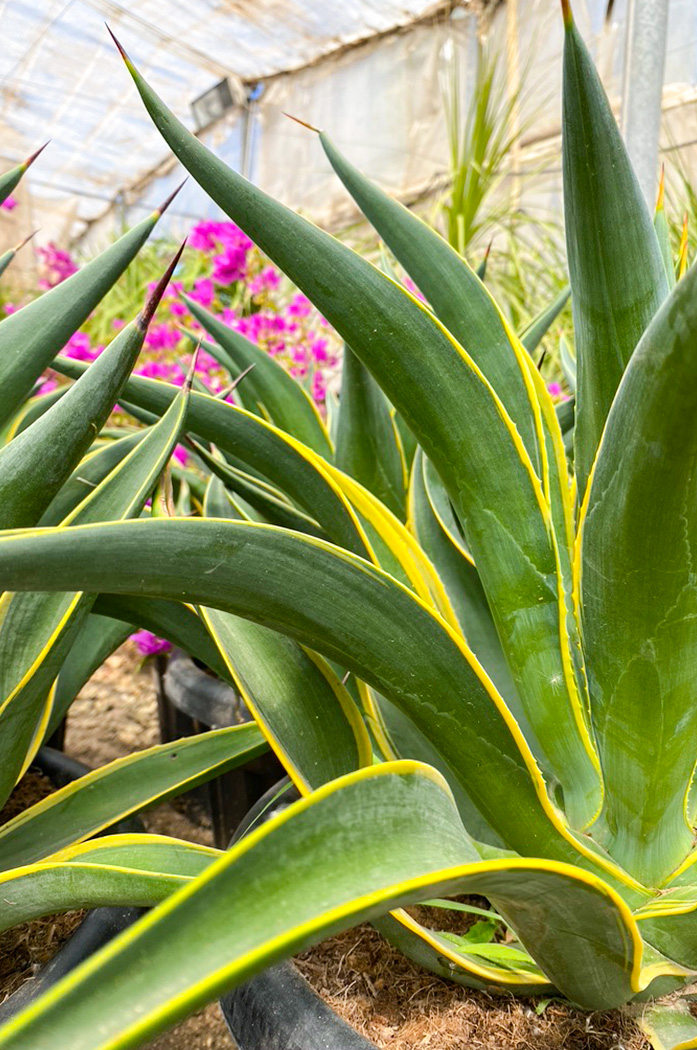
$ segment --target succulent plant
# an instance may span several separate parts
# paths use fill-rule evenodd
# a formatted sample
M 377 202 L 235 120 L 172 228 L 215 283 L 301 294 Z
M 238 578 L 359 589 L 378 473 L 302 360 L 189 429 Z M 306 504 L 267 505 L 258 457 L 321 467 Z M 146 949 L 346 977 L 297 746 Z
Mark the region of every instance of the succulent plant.
M 149 321 L 176 264 L 176 258 L 138 317 L 114 338 L 89 373 L 35 414 L 36 404 L 19 404 L 22 397 L 76 326 L 128 264 L 160 215 L 158 211 L 64 284 L 1 323 L 3 418 L 8 421 L 0 454 L 0 493 L 3 528 L 11 532 L 52 520 L 60 527 L 140 516 L 184 428 L 191 377 L 159 422 L 105 449 L 93 446 L 139 354 Z M 169 838 L 135 834 L 98 835 L 126 816 L 211 777 L 264 749 L 263 739 L 255 726 L 221 730 L 137 753 L 95 770 L 33 805 L 0 827 L 0 930 L 55 911 L 116 903 L 155 904 L 208 866 L 219 852 Z M 4 803 L 98 662 L 124 635 L 124 623 L 95 614 L 97 595 L 78 592 L 5 593 L 0 598 L 0 805 Z M 163 603 L 143 615 L 175 637 L 196 638 L 196 616 L 176 606 L 174 614 Z M 121 615 L 138 621 L 141 613 L 131 605 Z M 215 662 L 215 653 L 206 637 L 202 654 Z
M 272 371 L 258 372 L 247 410 L 192 391 L 186 424 L 212 472 L 205 519 L 147 519 L 12 532 L 0 537 L 0 578 L 13 591 L 80 589 L 193 604 L 262 729 L 305 798 L 250 835 L 0 1032 L 0 1047 L 37 1050 L 53 1038 L 79 1048 L 130 1046 L 279 958 L 367 917 L 417 961 L 466 985 L 529 992 L 555 990 L 586 1010 L 611 1009 L 688 991 L 697 973 L 695 809 L 697 622 L 693 568 L 697 366 L 697 270 L 689 270 L 671 289 L 667 264 L 599 79 L 564 3 L 564 192 L 578 372 L 573 477 L 555 407 L 530 355 L 476 275 L 444 241 L 355 170 L 323 134 L 320 143 L 349 192 L 424 294 L 428 306 L 342 244 L 244 181 L 189 134 L 126 59 L 149 114 L 174 152 L 212 198 L 303 290 L 350 347 L 346 390 L 360 407 L 351 427 L 379 418 L 383 445 L 391 434 L 409 478 L 406 524 L 400 520 L 398 460 L 368 488 L 334 462 L 318 420 L 303 419 L 315 437 L 302 441 L 266 418 Z M 402 909 L 411 902 L 466 893 L 486 895 L 514 935 L 496 954 L 425 929 Z M 697 1047 L 697 1026 L 686 995 L 645 1006 L 642 1022 L 657 1049 Z M 162 416 L 178 395 L 164 383 L 132 377 L 122 395 L 142 411 Z M 242 482 L 269 511 L 264 522 L 251 520 Z M 242 369 L 245 349 L 230 343 L 225 350 Z M 270 523 L 275 500 L 283 509 L 285 527 Z M 60 366 L 72 377 L 91 371 L 74 362 Z M 273 413 L 299 411 L 287 398 Z M 371 376 L 351 375 L 355 358 Z

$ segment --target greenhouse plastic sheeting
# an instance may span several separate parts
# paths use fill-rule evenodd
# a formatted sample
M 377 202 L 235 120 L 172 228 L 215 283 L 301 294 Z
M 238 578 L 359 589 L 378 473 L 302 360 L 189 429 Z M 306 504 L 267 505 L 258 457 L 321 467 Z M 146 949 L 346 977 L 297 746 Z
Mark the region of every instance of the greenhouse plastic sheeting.
M 284 110 L 325 129 L 356 164 L 404 201 L 439 190 L 447 170 L 448 148 L 443 103 L 450 61 L 460 63 L 464 91 L 471 90 L 476 25 L 468 3 L 427 0 L 143 0 L 129 7 L 110 0 L 0 0 L 0 27 L 5 47 L 0 65 L 2 142 L 7 164 L 23 157 L 50 135 L 54 140 L 28 177 L 33 224 L 43 227 L 39 239 L 82 233 L 91 221 L 86 246 L 102 243 L 121 222 L 136 222 L 180 181 L 183 175 L 151 124 L 103 26 L 106 18 L 148 79 L 182 120 L 192 128 L 191 102 L 222 78 L 228 76 L 236 106 L 200 136 L 215 152 L 275 196 L 322 223 L 336 226 L 356 216 L 345 192 L 330 171 L 314 134 L 283 117 Z M 521 206 L 558 211 L 562 29 L 557 0 L 508 0 L 497 7 L 490 35 L 509 63 L 514 55 L 525 84 L 520 116 L 526 146 L 513 158 L 515 171 L 537 175 L 521 181 Z M 692 0 L 670 0 L 663 147 L 691 157 L 697 132 L 697 4 Z M 606 21 L 607 0 L 574 0 L 574 12 L 613 100 L 619 107 L 627 0 L 615 0 L 611 22 Z M 179 235 L 197 218 L 216 210 L 190 179 L 162 225 Z M 247 108 L 250 84 L 261 81 L 261 96 Z
M 163 157 L 162 144 L 139 104 L 129 78 L 105 29 L 105 19 L 118 35 L 137 64 L 178 113 L 191 125 L 191 102 L 223 78 L 229 78 L 235 98 L 245 98 L 242 81 L 251 82 L 312 63 L 329 52 L 408 23 L 444 6 L 431 0 L 272 0 L 139 0 L 135 5 L 109 0 L 1 0 L 0 33 L 4 45 L 0 65 L 0 150 L 6 165 L 22 159 L 50 136 L 53 142 L 31 180 L 32 192 L 44 223 L 49 204 L 74 197 L 74 217 L 89 220 L 100 214 L 121 190 L 135 182 Z

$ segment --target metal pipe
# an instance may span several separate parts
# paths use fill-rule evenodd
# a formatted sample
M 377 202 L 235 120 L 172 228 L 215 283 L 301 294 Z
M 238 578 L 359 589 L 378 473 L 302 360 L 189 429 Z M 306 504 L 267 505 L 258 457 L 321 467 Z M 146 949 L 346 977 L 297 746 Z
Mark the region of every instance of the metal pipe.
M 655 203 L 663 80 L 665 65 L 668 7 L 668 0 L 628 0 L 625 43 L 621 129 L 641 187 L 648 205 L 652 210 Z

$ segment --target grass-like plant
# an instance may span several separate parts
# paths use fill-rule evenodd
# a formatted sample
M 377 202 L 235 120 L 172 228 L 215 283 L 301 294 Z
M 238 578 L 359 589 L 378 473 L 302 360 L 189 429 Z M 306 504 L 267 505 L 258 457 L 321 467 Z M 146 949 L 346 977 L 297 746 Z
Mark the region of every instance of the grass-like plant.
M 330 434 L 261 367 L 247 410 L 192 391 L 186 424 L 215 473 L 206 497 L 207 519 L 137 520 L 7 532 L 0 539 L 0 579 L 14 592 L 82 590 L 194 604 L 227 668 L 305 798 L 248 837 L 0 1031 L 0 1047 L 36 1050 L 56 1041 L 82 1050 L 133 1045 L 264 966 L 358 920 L 372 919 L 406 954 L 468 986 L 562 993 L 583 1009 L 609 1009 L 674 996 L 646 1006 L 642 1021 L 656 1048 L 697 1047 L 697 1025 L 685 996 L 697 972 L 695 809 L 697 612 L 694 579 L 697 375 L 697 271 L 689 270 L 671 289 L 664 255 L 595 70 L 565 4 L 563 187 L 578 366 L 573 478 L 554 406 L 524 343 L 513 333 L 482 283 L 450 246 L 358 173 L 323 134 L 320 143 L 352 196 L 427 298 L 429 308 L 343 245 L 245 182 L 188 133 L 126 60 L 147 109 L 169 146 L 210 195 L 300 287 L 335 327 L 377 386 L 356 370 L 354 430 L 386 409 L 408 478 L 407 523 L 400 520 L 396 470 L 364 485 L 337 466 Z M 422 927 L 401 908 L 410 902 L 465 893 L 486 895 L 514 933 L 497 955 Z M 229 473 L 243 464 L 254 485 L 281 490 L 286 527 L 252 520 L 226 493 Z M 141 411 L 163 416 L 177 392 L 163 383 L 137 377 L 122 392 Z M 62 368 L 75 377 L 91 371 L 74 362 Z

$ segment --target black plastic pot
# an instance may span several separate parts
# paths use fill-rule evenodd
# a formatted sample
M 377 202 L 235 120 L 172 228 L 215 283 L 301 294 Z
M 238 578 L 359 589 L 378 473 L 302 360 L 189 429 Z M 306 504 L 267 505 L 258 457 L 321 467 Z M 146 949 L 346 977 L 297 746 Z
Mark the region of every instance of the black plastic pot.
M 375 1045 L 358 1033 L 337 1015 L 314 990 L 290 961 L 268 969 L 231 992 L 219 1001 L 227 1025 L 240 1050 L 376 1050 Z M 233 842 L 300 797 L 286 778 L 277 783 L 254 805 L 237 830 Z
M 0 1023 L 8 1019 L 41 993 L 49 988 L 142 915 L 147 909 L 140 907 L 103 907 L 90 911 L 70 939 L 62 945 L 51 960 L 32 978 L 24 983 L 19 989 L 0 1004 Z M 57 789 L 90 772 L 89 767 L 53 748 L 44 747 L 38 753 L 32 764 L 47 776 Z M 106 829 L 103 834 L 144 832 L 144 826 L 137 817 L 129 817 Z
M 251 720 L 251 715 L 239 695 L 232 687 L 203 670 L 185 653 L 175 649 L 168 661 L 158 660 L 158 707 L 161 739 L 163 743 L 210 729 L 240 724 Z M 203 810 L 211 819 L 215 845 L 224 849 L 236 828 L 254 804 L 283 774 L 283 768 L 273 753 L 267 753 L 252 760 L 243 766 L 224 774 L 180 797 L 194 812 Z

